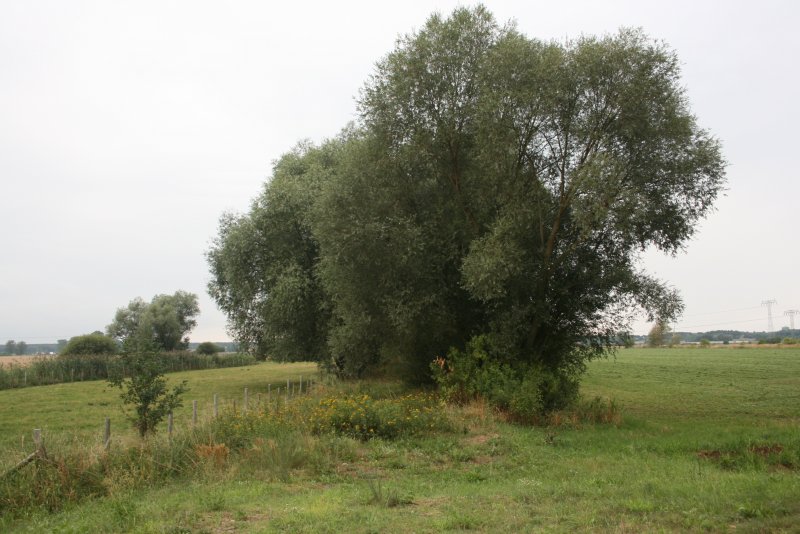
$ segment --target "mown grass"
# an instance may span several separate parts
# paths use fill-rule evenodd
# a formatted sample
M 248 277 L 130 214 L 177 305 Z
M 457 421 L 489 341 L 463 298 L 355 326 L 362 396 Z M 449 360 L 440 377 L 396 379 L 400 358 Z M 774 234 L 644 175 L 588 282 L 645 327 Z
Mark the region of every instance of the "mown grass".
M 538 428 L 509 425 L 482 403 L 447 409 L 451 430 L 433 434 L 364 441 L 345 436 L 326 434 L 296 438 L 294 462 L 284 476 L 275 476 L 274 462 L 291 464 L 290 459 L 266 461 L 264 457 L 244 454 L 222 467 L 161 485 L 126 489 L 52 513 L 33 511 L 25 517 L 0 522 L 0 530 L 27 532 L 304 532 L 606 531 L 619 532 L 684 531 L 793 532 L 800 523 L 800 467 L 796 462 L 800 453 L 800 350 L 759 350 L 648 349 L 621 351 L 616 358 L 592 363 L 583 383 L 584 395 L 613 397 L 622 407 L 623 419 L 620 425 L 572 425 Z M 254 366 L 250 374 L 233 378 L 232 395 L 263 380 L 286 383 L 273 375 L 289 368 Z M 219 385 L 210 374 L 211 389 L 192 384 L 195 373 L 186 374 L 194 390 L 210 391 Z

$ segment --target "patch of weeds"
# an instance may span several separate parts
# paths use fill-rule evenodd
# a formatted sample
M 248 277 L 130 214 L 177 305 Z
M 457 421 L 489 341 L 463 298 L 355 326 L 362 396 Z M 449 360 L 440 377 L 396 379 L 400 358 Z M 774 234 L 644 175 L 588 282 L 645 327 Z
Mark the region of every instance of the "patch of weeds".
M 714 449 L 702 449 L 696 452 L 698 459 L 710 461 L 723 469 L 732 471 L 761 470 L 766 468 L 796 470 L 800 469 L 800 449 L 797 445 L 787 446 L 777 443 L 754 443 L 742 442 L 731 446 Z
M 123 498 L 118 498 L 110 501 L 108 505 L 110 512 L 110 521 L 114 524 L 126 528 L 130 528 L 136 525 L 139 517 L 138 507 L 135 503 Z
M 366 479 L 370 492 L 370 498 L 368 503 L 391 508 L 413 504 L 413 498 L 408 495 L 402 495 L 395 489 L 385 489 L 380 479 L 371 478 Z
M 482 522 L 475 518 L 468 515 L 460 515 L 458 516 L 453 516 L 449 517 L 440 524 L 441 530 L 476 530 L 481 528 Z
M 775 511 L 763 507 L 759 505 L 743 505 L 738 508 L 737 512 L 739 517 L 745 519 L 761 519 L 775 517 L 776 513 Z
M 468 447 L 461 447 L 457 448 L 449 449 L 448 453 L 451 459 L 455 462 L 461 463 L 465 462 L 469 462 L 473 460 L 476 456 L 475 452 L 472 448 Z
M 465 473 L 465 478 L 467 482 L 476 483 L 481 482 L 486 480 L 487 478 L 485 474 L 478 470 L 473 470 Z
M 217 490 L 202 493 L 200 499 L 200 504 L 204 511 L 209 511 L 213 512 L 217 511 L 221 511 L 226 508 L 225 497 L 224 493 Z

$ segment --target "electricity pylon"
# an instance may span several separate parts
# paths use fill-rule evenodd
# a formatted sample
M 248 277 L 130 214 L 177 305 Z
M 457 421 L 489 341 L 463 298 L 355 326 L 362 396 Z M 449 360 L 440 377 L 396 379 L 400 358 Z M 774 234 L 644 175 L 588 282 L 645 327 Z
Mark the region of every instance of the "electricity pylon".
M 790 326 L 793 331 L 795 328 L 795 324 L 794 319 L 795 315 L 796 315 L 800 314 L 800 310 L 792 309 L 794 310 L 785 310 L 784 315 L 788 316 L 790 321 Z
M 761 305 L 767 307 L 768 315 L 768 332 L 774 332 L 772 313 L 772 306 L 778 303 L 775 299 L 770 299 L 762 301 Z

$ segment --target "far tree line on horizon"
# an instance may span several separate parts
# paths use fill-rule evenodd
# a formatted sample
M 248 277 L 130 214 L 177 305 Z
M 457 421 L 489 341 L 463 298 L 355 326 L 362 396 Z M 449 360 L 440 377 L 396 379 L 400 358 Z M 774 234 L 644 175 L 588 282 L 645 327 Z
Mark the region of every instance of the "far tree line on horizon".
M 545 42 L 522 35 L 513 24 L 499 25 L 484 7 L 456 9 L 448 18 L 433 14 L 421 30 L 401 38 L 394 50 L 382 59 L 361 91 L 358 102 L 359 120 L 319 146 L 303 142 L 276 162 L 270 178 L 246 215 L 225 214 L 208 257 L 212 278 L 208 291 L 228 317 L 230 334 L 255 354 L 279 360 L 313 359 L 342 376 L 391 373 L 417 383 L 468 369 L 466 388 L 480 389 L 475 377 L 492 370 L 493 376 L 538 392 L 538 407 L 555 408 L 575 398 L 578 380 L 588 360 L 606 354 L 627 328 L 635 310 L 644 310 L 651 320 L 672 321 L 683 307 L 674 289 L 643 271 L 637 255 L 650 246 L 674 255 L 692 237 L 698 221 L 707 215 L 724 184 L 724 163 L 718 141 L 696 123 L 680 80 L 679 61 L 672 49 L 636 30 L 561 42 Z

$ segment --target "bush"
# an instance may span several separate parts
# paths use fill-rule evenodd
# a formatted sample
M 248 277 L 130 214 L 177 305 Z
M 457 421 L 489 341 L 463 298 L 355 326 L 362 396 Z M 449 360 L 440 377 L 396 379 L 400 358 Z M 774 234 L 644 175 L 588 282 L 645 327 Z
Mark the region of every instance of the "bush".
M 578 397 L 578 376 L 566 369 L 551 369 L 539 363 L 515 364 L 502 363 L 486 336 L 477 336 L 470 341 L 465 352 L 452 348 L 446 359 L 438 358 L 430 366 L 444 398 L 450 402 L 463 403 L 473 399 L 482 398 L 504 411 L 513 419 L 521 422 L 532 423 L 541 422 L 548 413 L 572 406 Z
M 142 439 L 154 432 L 158 423 L 176 408 L 182 406 L 181 395 L 188 389 L 186 379 L 169 390 L 164 376 L 165 368 L 154 343 L 150 342 L 132 348 L 123 358 L 129 372 L 129 378 L 122 375 L 113 375 L 108 379 L 110 384 L 122 390 L 120 397 L 126 405 L 131 405 L 133 409 L 129 416 Z
M 222 347 L 211 342 L 204 342 L 199 344 L 195 350 L 196 354 L 207 355 L 212 355 L 225 351 Z
M 112 355 L 118 353 L 119 349 L 117 342 L 114 339 L 102 334 L 96 333 L 85 335 L 72 337 L 60 353 L 65 356 L 74 355 Z
M 375 399 L 367 395 L 323 398 L 314 405 L 306 408 L 307 421 L 312 431 L 317 434 L 330 432 L 363 440 L 379 437 L 386 439 L 415 435 L 436 430 L 449 430 L 449 424 L 444 414 L 441 402 L 434 396 L 427 394 L 411 394 L 395 399 Z

